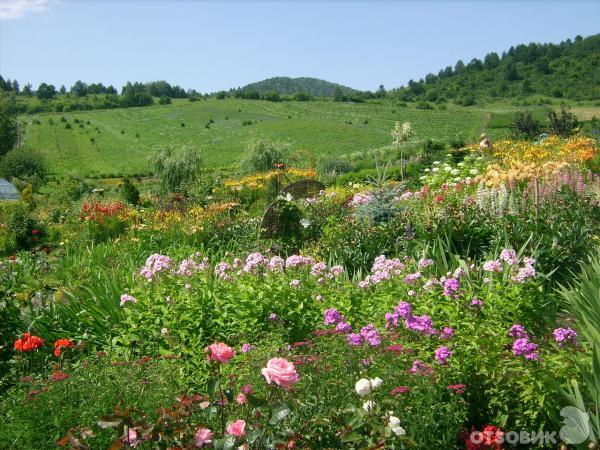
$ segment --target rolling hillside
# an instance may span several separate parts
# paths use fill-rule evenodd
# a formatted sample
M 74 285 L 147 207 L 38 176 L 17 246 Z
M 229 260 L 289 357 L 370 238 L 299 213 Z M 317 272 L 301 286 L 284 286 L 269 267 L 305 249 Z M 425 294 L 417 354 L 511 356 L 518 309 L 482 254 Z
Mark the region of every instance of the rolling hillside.
M 194 145 L 203 149 L 205 167 L 222 167 L 236 165 L 250 140 L 262 136 L 291 143 L 293 150 L 307 149 L 318 158 L 351 154 L 389 146 L 392 141 L 390 133 L 395 120 L 411 122 L 418 140 L 432 139 L 447 140 L 459 134 L 468 139 L 474 139 L 482 129 L 486 116 L 484 111 L 461 108 L 445 110 L 424 110 L 396 105 L 390 102 L 356 104 L 325 101 L 299 102 L 274 102 L 230 99 L 220 100 L 211 99 L 197 102 L 175 101 L 170 105 L 155 105 L 149 107 L 65 113 L 46 113 L 30 116 L 36 122 L 31 125 L 25 147 L 39 149 L 46 157 L 51 174 L 60 175 L 72 173 L 86 176 L 107 177 L 142 174 L 150 170 L 152 156 L 169 143 Z

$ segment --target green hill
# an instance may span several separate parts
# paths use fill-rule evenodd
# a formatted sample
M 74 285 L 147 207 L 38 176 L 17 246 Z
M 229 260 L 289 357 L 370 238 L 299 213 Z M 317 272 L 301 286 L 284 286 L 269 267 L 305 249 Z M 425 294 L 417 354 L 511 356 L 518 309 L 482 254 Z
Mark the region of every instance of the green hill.
M 396 120 L 411 122 L 418 140 L 434 139 L 447 141 L 459 133 L 466 139 L 474 139 L 479 134 L 486 119 L 485 112 L 462 107 L 426 110 L 396 105 L 390 102 L 356 104 L 330 101 L 286 102 L 252 101 L 230 98 L 222 100 L 212 99 L 198 101 L 174 100 L 172 105 L 156 105 L 145 107 L 59 113 L 43 113 L 21 118 L 31 121 L 25 147 L 36 149 L 43 153 L 52 175 L 74 174 L 102 177 L 130 176 L 147 173 L 152 167 L 151 157 L 167 144 L 189 144 L 202 148 L 206 168 L 227 167 L 237 164 L 244 150 L 252 139 L 260 137 L 289 142 L 294 150 L 307 150 L 318 158 L 344 155 L 353 157 L 390 146 L 392 139 L 390 132 Z
M 293 94 L 299 92 L 304 92 L 316 97 L 325 96 L 332 97 L 337 87 L 345 94 L 356 92 L 354 89 L 334 83 L 319 79 L 307 77 L 292 78 L 288 77 L 274 77 L 265 80 L 249 84 L 242 88 L 243 91 L 256 91 L 261 95 L 270 91 L 277 92 L 281 94 Z
M 418 81 L 409 80 L 408 86 L 391 91 L 392 96 L 407 101 L 411 100 L 440 102 L 450 100 L 468 106 L 479 100 L 520 97 L 538 94 L 550 97 L 577 100 L 593 100 L 600 99 L 600 34 L 584 38 L 577 36 L 573 41 L 569 39 L 558 44 L 542 44 L 534 43 L 512 47 L 501 55 L 494 52 L 486 54 L 483 60 L 474 58 L 469 62 L 458 61 L 453 68 L 449 66 L 435 74 L 428 74 L 425 78 Z

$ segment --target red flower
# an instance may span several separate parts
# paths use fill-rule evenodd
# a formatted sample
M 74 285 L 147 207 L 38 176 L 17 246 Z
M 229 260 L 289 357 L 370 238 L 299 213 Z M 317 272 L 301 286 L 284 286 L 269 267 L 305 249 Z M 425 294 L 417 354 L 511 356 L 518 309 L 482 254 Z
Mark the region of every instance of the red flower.
M 32 232 L 33 235 L 39 235 L 40 233 L 41 232 L 37 229 L 33 229 Z
M 436 195 L 434 199 L 435 203 L 441 203 L 439 202 L 443 201 L 444 197 L 442 195 L 438 194 L 439 195 Z
M 458 394 L 460 394 L 464 393 L 466 389 L 466 385 L 462 384 L 455 384 L 451 385 L 448 385 L 447 388 L 453 391 Z
M 9 255 L 9 261 L 14 262 L 16 258 L 15 255 L 11 255 L 10 257 Z
M 54 344 L 55 349 L 53 354 L 57 357 L 59 357 L 61 352 L 61 348 L 72 348 L 73 344 L 71 340 L 65 338 L 61 339 L 58 339 Z
M 43 340 L 40 338 L 29 333 L 24 333 L 23 338 L 17 339 L 14 343 L 14 349 L 20 352 L 29 352 L 34 350 L 42 346 L 43 346 Z
M 406 386 L 398 386 L 390 391 L 390 395 L 399 395 L 407 393 L 410 391 L 410 388 Z

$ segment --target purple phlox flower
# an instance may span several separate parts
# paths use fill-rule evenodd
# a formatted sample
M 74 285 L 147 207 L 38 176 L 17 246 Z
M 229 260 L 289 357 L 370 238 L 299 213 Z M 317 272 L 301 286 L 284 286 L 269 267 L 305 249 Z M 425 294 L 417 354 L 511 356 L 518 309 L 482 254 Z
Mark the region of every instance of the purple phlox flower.
M 447 347 L 445 346 L 441 346 L 435 350 L 435 358 L 441 366 L 442 365 L 446 365 L 447 363 L 447 359 L 452 355 L 452 351 Z
M 509 337 L 520 338 L 525 338 L 529 337 L 525 329 L 522 325 L 518 324 L 513 324 L 515 325 L 512 325 L 508 332 Z
M 324 313 L 324 324 L 327 325 L 337 324 L 340 320 L 341 316 L 337 309 L 335 308 L 328 308 Z
M 502 265 L 500 261 L 501 260 L 490 260 L 492 261 L 488 261 L 483 264 L 483 269 L 484 271 L 493 272 L 501 272 L 502 270 Z
M 553 331 L 553 333 L 556 343 L 561 347 L 562 347 L 569 343 L 575 345 L 578 343 L 578 337 L 577 333 L 574 329 L 570 328 L 558 328 Z

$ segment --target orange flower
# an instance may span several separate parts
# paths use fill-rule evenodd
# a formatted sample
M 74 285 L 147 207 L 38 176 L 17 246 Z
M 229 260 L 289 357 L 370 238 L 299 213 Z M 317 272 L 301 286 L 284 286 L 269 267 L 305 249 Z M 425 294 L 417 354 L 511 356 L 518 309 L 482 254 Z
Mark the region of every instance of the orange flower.
M 34 350 L 42 346 L 43 346 L 43 340 L 40 338 L 29 333 L 24 333 L 23 337 L 16 340 L 14 344 L 14 349 L 20 352 L 29 352 Z
M 72 348 L 73 344 L 71 340 L 67 339 L 58 339 L 54 344 L 55 349 L 53 354 L 57 357 L 59 357 L 61 350 L 61 348 Z

